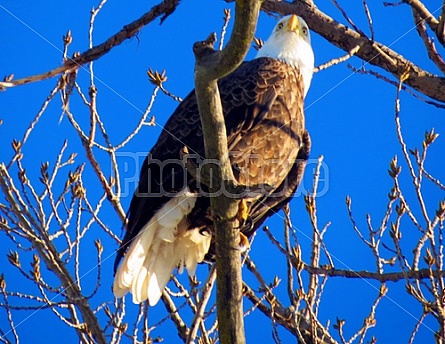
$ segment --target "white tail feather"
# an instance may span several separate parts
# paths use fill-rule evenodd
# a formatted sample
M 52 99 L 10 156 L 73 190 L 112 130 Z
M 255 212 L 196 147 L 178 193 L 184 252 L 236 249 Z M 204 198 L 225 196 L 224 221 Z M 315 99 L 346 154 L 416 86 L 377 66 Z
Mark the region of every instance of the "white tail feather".
M 201 232 L 197 229 L 188 229 L 185 219 L 195 205 L 197 196 L 186 189 L 167 202 L 152 218 L 143 228 L 131 244 L 122 262 L 117 271 L 114 282 L 113 290 L 116 297 L 123 297 L 129 290 L 133 297 L 133 302 L 139 304 L 148 298 L 150 305 L 154 305 L 158 302 L 174 268 L 178 267 L 180 274 L 186 268 L 190 276 L 194 276 L 198 262 L 202 262 L 209 248 L 211 240 L 211 234 L 207 232 Z

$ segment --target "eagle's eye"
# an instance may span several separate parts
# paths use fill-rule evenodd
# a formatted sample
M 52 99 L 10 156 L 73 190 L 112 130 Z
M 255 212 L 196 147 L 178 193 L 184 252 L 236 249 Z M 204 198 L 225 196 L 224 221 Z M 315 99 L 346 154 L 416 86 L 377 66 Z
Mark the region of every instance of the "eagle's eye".
M 307 36 L 308 32 L 308 31 L 307 27 L 303 27 L 302 30 L 303 34 Z
M 283 28 L 284 24 L 283 23 L 279 23 L 277 26 L 277 30 L 281 30 Z

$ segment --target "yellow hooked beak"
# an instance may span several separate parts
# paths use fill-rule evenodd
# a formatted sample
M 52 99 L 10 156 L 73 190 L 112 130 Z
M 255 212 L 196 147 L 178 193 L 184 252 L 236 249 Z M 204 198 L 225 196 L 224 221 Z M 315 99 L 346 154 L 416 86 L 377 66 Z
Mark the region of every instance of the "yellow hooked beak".
M 298 35 L 299 33 L 299 20 L 298 16 L 294 14 L 289 18 L 288 25 L 288 30 L 291 31 L 295 31 Z

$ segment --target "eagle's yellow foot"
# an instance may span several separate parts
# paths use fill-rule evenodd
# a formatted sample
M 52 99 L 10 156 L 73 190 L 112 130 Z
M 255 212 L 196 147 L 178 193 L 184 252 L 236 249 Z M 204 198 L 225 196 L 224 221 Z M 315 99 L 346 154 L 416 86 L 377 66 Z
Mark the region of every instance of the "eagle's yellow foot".
M 242 233 L 241 232 L 239 233 L 240 237 L 239 244 L 237 248 L 240 252 L 244 252 L 248 250 L 250 247 L 249 239 Z
M 239 227 L 240 227 L 245 223 L 248 218 L 249 213 L 247 212 L 249 211 L 247 201 L 244 199 L 242 199 L 239 204 L 239 208 L 237 216 L 237 218 L 239 222 Z

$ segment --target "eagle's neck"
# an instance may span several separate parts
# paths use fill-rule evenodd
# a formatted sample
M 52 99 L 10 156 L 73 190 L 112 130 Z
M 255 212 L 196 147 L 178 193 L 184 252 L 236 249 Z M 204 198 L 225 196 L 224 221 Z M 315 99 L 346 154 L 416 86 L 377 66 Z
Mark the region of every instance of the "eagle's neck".
M 271 57 L 285 62 L 299 69 L 303 79 L 304 89 L 304 96 L 306 96 L 308 89 L 309 89 L 313 73 L 314 63 L 314 55 L 310 43 L 300 39 L 295 35 L 280 35 L 282 36 L 271 38 L 266 41 L 258 52 L 256 58 L 265 57 Z

